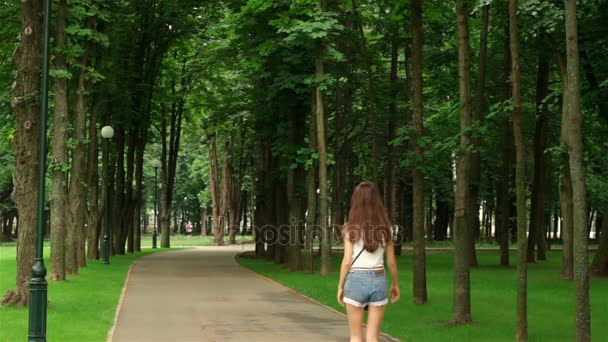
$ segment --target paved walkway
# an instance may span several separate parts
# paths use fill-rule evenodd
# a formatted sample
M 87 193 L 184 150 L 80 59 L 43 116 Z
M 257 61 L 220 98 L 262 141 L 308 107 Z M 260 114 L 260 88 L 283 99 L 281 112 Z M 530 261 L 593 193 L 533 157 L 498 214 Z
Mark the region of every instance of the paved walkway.
M 236 264 L 233 258 L 236 253 L 252 247 L 246 246 L 204 247 L 190 250 L 174 251 L 147 256 L 139 260 L 132 270 L 120 309 L 118 319 L 111 340 L 117 342 L 158 341 L 348 341 L 348 329 L 345 317 L 275 284 L 269 282 Z

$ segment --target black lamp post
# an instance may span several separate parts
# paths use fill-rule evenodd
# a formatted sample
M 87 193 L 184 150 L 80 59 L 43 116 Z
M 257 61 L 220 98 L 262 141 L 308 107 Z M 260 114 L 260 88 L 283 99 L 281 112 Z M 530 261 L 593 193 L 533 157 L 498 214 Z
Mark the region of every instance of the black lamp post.
M 161 167 L 161 163 L 158 159 L 154 159 L 151 164 L 155 171 L 155 176 L 154 197 L 154 229 L 153 233 L 152 240 L 153 245 L 152 248 L 157 248 L 157 230 L 158 225 L 157 212 L 157 191 L 158 187 L 157 178 L 158 169 Z
M 109 243 L 109 234 L 108 227 L 110 204 L 109 197 L 110 199 L 109 192 L 108 176 L 109 170 L 108 162 L 109 148 L 109 141 L 114 135 L 114 129 L 110 126 L 106 126 L 101 129 L 101 134 L 103 138 L 103 181 L 105 189 L 104 203 L 104 207 L 103 226 L 104 232 L 102 250 L 102 264 L 109 264 L 109 252 L 110 248 Z
M 29 318 L 28 341 L 46 341 L 47 305 L 47 282 L 45 278 L 47 271 L 44 264 L 43 253 L 43 245 L 45 222 L 44 212 L 45 200 L 45 186 L 47 139 L 48 90 L 49 64 L 49 42 L 50 20 L 51 0 L 45 0 L 43 6 L 43 39 L 42 43 L 43 49 L 41 70 L 40 110 L 39 143 L 39 175 L 37 201 L 37 232 L 35 261 L 32 270 L 32 277 L 29 284 Z

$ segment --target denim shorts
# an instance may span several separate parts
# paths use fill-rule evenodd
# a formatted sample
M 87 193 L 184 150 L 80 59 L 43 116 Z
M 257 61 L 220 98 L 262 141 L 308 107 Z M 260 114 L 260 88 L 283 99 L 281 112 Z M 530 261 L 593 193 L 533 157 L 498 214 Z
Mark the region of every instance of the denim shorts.
M 357 307 L 364 307 L 368 305 L 377 306 L 387 305 L 388 301 L 388 294 L 386 277 L 384 273 L 378 273 L 371 271 L 353 271 L 348 273 L 344 289 L 344 302 Z

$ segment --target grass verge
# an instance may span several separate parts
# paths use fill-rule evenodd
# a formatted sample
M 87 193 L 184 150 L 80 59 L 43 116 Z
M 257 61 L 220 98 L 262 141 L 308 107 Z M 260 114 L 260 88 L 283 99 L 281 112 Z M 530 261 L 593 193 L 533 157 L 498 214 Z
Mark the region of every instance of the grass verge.
M 105 341 L 108 332 L 113 322 L 116 308 L 125 280 L 130 265 L 143 256 L 162 251 L 165 249 L 144 249 L 141 253 L 112 257 L 110 265 L 103 265 L 99 260 L 88 260 L 88 267 L 79 269 L 79 276 L 70 276 L 67 281 L 55 282 L 49 282 L 48 293 L 47 340 L 52 341 Z M 28 309 L 24 307 L 17 308 L 0 306 L 0 341 L 22 341 L 27 339 L 28 327 Z M 0 250 L 0 295 L 14 287 L 16 273 L 15 248 L 3 247 Z M 45 257 L 49 256 L 49 249 L 45 247 Z M 45 262 L 49 268 L 48 258 Z
M 427 253 L 427 281 L 429 302 L 425 305 L 414 305 L 412 301 L 412 256 L 408 254 L 398 258 L 401 298 L 399 302 L 388 305 L 382 331 L 405 341 L 515 341 L 516 309 L 516 285 L 517 277 L 515 267 L 505 268 L 498 266 L 499 255 L 495 253 L 478 253 L 480 266 L 471 270 L 471 291 L 473 324 L 461 326 L 450 326 L 453 295 L 453 256 L 448 253 Z M 529 341 L 572 341 L 574 337 L 573 283 L 560 279 L 561 253 L 549 252 L 548 260 L 529 265 L 528 309 Z M 342 312 L 346 310 L 335 301 L 341 255 L 337 253 L 332 258 L 332 274 L 326 277 L 298 272 L 289 272 L 281 265 L 260 259 L 236 258 L 240 264 L 296 290 L 301 293 Z M 608 335 L 608 295 L 608 279 L 600 278 L 591 280 L 592 326 L 592 335 L 600 340 Z M 315 259 L 315 270 L 319 270 L 320 260 Z M 516 264 L 516 256 L 511 257 L 512 266 Z

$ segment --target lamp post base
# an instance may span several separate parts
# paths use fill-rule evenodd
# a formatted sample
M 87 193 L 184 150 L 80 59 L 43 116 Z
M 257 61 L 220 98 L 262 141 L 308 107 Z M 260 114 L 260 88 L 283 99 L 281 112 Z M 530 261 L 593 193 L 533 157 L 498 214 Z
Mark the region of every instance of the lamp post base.
M 103 243 L 102 260 L 102 264 L 109 264 L 109 241 L 105 236 L 104 239 Z
M 47 286 L 48 284 L 45 278 L 46 274 L 46 270 L 42 259 L 38 259 L 35 263 L 32 274 L 32 278 L 30 282 L 29 315 L 28 341 L 33 342 L 46 341 L 47 309 Z

